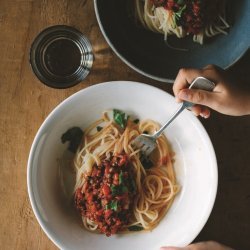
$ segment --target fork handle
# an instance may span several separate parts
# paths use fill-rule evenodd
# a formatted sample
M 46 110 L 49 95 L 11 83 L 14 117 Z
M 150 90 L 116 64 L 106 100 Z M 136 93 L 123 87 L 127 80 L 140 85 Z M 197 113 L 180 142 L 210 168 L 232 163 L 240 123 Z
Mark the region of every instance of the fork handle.
M 168 125 L 179 115 L 182 111 L 188 107 L 188 105 L 185 105 L 188 103 L 183 102 L 177 110 L 172 116 L 159 130 L 155 132 L 152 136 L 156 139 L 160 136 Z
M 211 81 L 203 77 L 198 77 L 190 84 L 189 89 L 201 89 L 207 91 L 213 91 L 215 84 Z M 157 131 L 152 136 L 156 139 L 160 136 L 167 126 L 180 114 L 183 110 L 187 108 L 191 108 L 194 104 L 190 102 L 186 101 L 184 101 L 177 110 L 165 124 Z

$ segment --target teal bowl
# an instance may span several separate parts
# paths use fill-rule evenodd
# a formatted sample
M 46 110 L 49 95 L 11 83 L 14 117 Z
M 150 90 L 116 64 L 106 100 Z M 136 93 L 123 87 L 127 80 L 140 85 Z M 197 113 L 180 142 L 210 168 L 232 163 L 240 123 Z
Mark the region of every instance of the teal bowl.
M 129 66 L 138 72 L 146 76 L 159 81 L 172 83 L 176 76 L 180 68 L 187 67 L 201 68 L 209 64 L 215 64 L 225 69 L 230 67 L 242 57 L 250 47 L 250 0 L 244 0 L 238 1 L 232 0 L 228 0 L 226 10 L 227 20 L 231 26 L 227 35 L 218 35 L 209 40 L 203 45 L 198 44 L 193 42 L 191 37 L 179 39 L 172 36 L 170 42 L 176 44 L 180 47 L 187 49 L 189 51 L 179 51 L 171 49 L 164 43 L 163 35 L 154 33 L 138 26 L 131 17 L 131 9 L 128 5 L 135 0 L 94 0 L 95 10 L 98 22 L 101 30 L 108 43 L 115 53 Z

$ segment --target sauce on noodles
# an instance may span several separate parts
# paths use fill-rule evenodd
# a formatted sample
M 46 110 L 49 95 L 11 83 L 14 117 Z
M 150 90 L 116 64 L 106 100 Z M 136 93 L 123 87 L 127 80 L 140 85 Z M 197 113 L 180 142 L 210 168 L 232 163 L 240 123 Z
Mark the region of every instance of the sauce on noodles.
M 104 112 L 101 118 L 91 124 L 84 131 L 81 145 L 79 146 L 75 155 L 74 164 L 76 175 L 76 181 L 74 195 L 75 206 L 79 213 L 82 219 L 84 227 L 89 231 L 102 233 L 108 236 L 118 233 L 124 233 L 130 231 L 153 230 L 160 222 L 167 212 L 179 190 L 176 180 L 173 165 L 173 154 L 164 135 L 160 136 L 157 140 L 157 147 L 150 157 L 150 165 L 143 165 L 146 163 L 141 161 L 140 150 L 133 148 L 132 142 L 137 136 L 146 131 L 151 134 L 159 129 L 159 124 L 151 120 L 138 121 L 138 119 L 133 120 L 123 112 L 118 110 L 113 110 L 113 117 L 111 118 L 109 112 Z
M 203 45 L 204 38 L 214 36 L 218 34 L 227 34 L 226 30 L 229 26 L 225 19 L 225 0 L 135 0 L 135 9 L 136 17 L 144 27 L 155 32 L 164 33 L 164 40 L 167 41 L 167 36 L 174 34 L 179 38 L 189 35 L 193 35 L 193 40 Z
M 84 185 L 76 190 L 75 195 L 75 205 L 80 214 L 98 225 L 98 230 L 108 236 L 114 234 L 123 229 L 124 226 L 129 224 L 133 209 L 133 203 L 136 190 L 133 171 L 133 169 L 129 162 L 128 158 L 126 154 L 120 154 L 122 155 L 113 156 L 101 162 L 101 163 L 98 167 L 95 163 L 91 172 L 85 178 L 87 180 Z

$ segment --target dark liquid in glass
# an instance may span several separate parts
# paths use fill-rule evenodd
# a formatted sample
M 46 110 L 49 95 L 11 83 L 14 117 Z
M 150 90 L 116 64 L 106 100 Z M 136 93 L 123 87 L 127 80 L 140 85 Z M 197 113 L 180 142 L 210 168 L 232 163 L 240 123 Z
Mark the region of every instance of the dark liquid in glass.
M 81 63 L 81 53 L 78 47 L 73 41 L 66 39 L 59 39 L 54 41 L 53 41 L 46 49 L 44 57 L 46 65 L 48 69 L 52 74 L 63 77 L 71 75 L 78 69 Z

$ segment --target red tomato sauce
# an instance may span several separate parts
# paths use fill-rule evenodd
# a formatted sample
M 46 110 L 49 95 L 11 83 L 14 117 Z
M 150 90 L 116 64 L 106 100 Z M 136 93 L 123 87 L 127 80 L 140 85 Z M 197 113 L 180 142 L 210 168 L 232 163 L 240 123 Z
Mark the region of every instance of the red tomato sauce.
M 193 34 L 197 34 L 204 28 L 206 20 L 204 19 L 206 18 L 205 13 L 205 2 L 207 1 L 197 0 L 151 0 L 152 3 L 157 7 L 163 7 L 167 10 L 173 12 L 175 21 L 177 26 L 182 26 L 184 30 L 188 33 Z
M 84 185 L 76 190 L 75 195 L 75 206 L 81 215 L 96 223 L 100 232 L 109 236 L 116 233 L 124 228 L 129 222 L 132 215 L 133 202 L 136 191 L 133 170 L 128 158 L 126 154 L 122 154 L 117 156 L 113 156 L 109 159 L 104 160 L 99 166 L 94 165 L 91 173 L 86 176 L 86 181 Z

